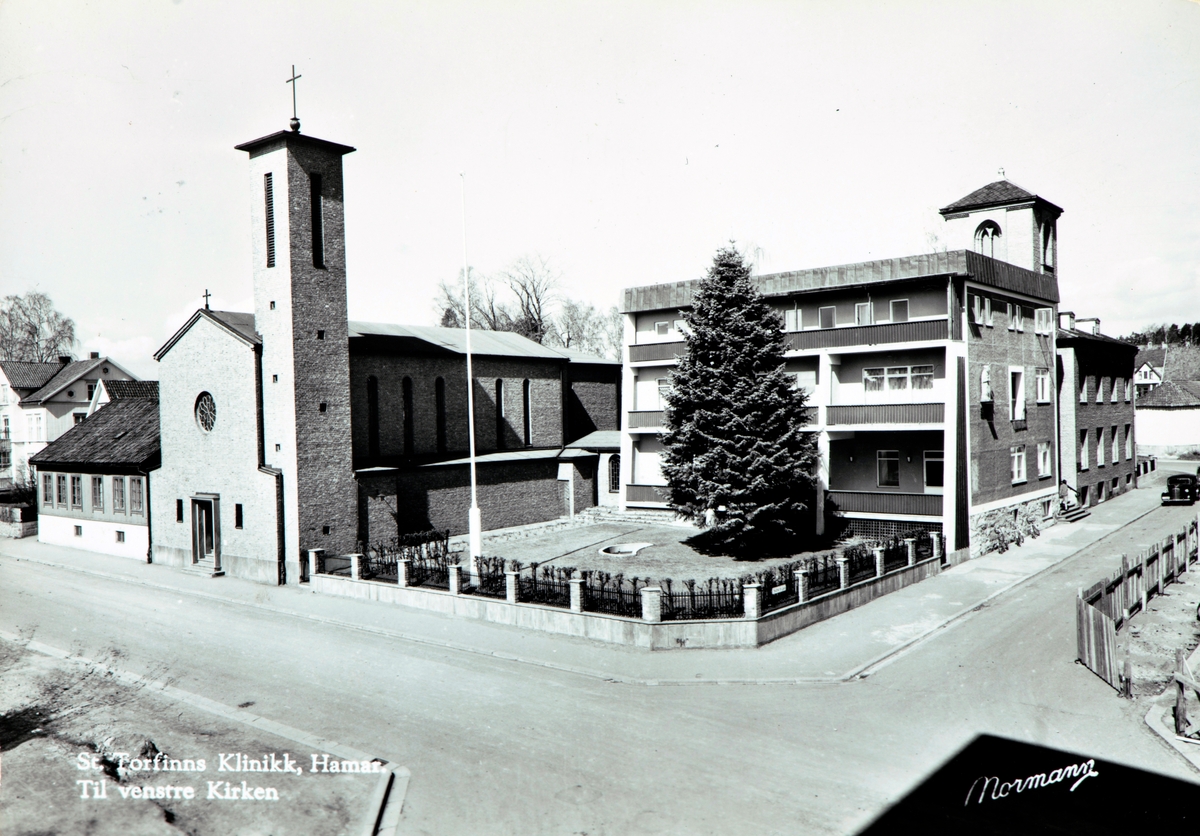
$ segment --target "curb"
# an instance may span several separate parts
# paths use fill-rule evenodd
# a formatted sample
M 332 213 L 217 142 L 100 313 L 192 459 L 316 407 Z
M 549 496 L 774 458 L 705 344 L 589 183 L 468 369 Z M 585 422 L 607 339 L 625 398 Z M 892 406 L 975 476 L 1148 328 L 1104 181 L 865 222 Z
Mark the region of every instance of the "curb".
M 175 701 L 234 722 L 240 723 L 316 750 L 320 750 L 344 760 L 377 761 L 387 766 L 367 808 L 375 813 L 368 820 L 367 836 L 378 834 L 394 835 L 411 773 L 406 767 L 391 764 L 385 759 L 278 722 L 246 710 L 229 706 L 160 681 L 151 680 L 139 674 L 110 666 L 81 655 L 71 653 L 36 640 L 26 640 L 21 636 L 0 630 L 0 638 L 46 656 L 81 665 L 106 673 L 122 683 L 157 692 Z M 380 829 L 382 820 L 390 815 L 394 819 L 391 830 Z

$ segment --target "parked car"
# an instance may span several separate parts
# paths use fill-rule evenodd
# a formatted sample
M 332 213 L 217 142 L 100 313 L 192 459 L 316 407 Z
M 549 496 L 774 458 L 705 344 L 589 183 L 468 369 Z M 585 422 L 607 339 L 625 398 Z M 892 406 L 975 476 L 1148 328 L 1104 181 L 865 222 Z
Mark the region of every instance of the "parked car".
M 1178 474 L 1168 477 L 1166 487 L 1161 496 L 1162 504 L 1183 504 L 1192 505 L 1197 501 L 1198 489 L 1197 477 L 1189 474 Z

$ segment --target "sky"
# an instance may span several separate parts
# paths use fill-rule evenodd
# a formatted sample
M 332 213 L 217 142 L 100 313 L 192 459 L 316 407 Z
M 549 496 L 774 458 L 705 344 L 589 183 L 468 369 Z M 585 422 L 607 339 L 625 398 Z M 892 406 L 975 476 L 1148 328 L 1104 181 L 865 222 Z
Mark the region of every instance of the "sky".
M 559 294 L 606 308 L 620 303 L 622 287 L 702 277 L 717 249 L 732 240 L 754 255 L 758 272 L 767 273 L 929 252 L 943 222 L 936 210 L 1000 176 L 1065 208 L 1058 225 L 1061 307 L 1101 319 L 1104 333 L 1121 335 L 1151 323 L 1200 321 L 1200 4 L 1191 0 L 1022 2 L 693 0 L 625 2 L 303 2 L 4 0 L 0 5 L 0 295 L 42 290 L 77 324 L 77 355 L 99 350 L 145 379 L 158 377 L 153 354 L 212 291 L 214 309 L 252 310 L 249 177 L 246 155 L 232 146 L 285 128 L 292 114 L 291 67 L 299 73 L 298 104 L 303 133 L 356 147 L 344 160 L 350 318 L 436 325 L 436 287 L 463 269 L 464 183 L 467 254 L 473 270 L 489 275 L 527 254 L 546 257 L 561 276 Z

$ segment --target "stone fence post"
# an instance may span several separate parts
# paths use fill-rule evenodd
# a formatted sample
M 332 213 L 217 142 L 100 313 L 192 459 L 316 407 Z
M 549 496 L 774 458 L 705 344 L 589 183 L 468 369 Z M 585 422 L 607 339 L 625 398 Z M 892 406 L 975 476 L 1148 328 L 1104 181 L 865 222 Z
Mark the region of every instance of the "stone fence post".
M 839 583 L 839 587 L 843 589 L 847 588 L 849 584 L 848 559 L 843 555 L 838 555 L 835 559 L 838 569 Z
M 931 532 L 932 543 L 933 547 L 933 556 L 939 559 L 939 562 L 944 562 L 945 557 L 944 552 L 943 536 L 941 532 Z
M 317 575 L 322 567 L 322 563 L 325 549 L 310 549 L 307 553 L 307 579 L 310 583 L 312 578 Z
M 885 549 L 882 547 L 875 547 L 872 549 L 875 562 L 875 575 L 877 579 L 884 575 L 885 567 Z
M 480 556 L 471 555 L 469 565 L 469 581 L 471 586 L 477 587 L 481 584 Z
M 349 555 L 350 560 L 351 576 L 352 580 L 361 580 L 361 558 L 364 556 L 358 553 Z
M 640 591 L 642 610 L 642 620 L 648 622 L 661 622 L 662 608 L 662 600 L 661 602 L 662 590 L 660 587 L 643 587 Z
M 449 592 L 454 595 L 461 595 L 462 581 L 462 566 L 457 564 L 448 565 Z
M 398 586 L 402 588 L 408 587 L 409 583 L 411 568 L 411 558 L 401 558 L 397 560 L 397 566 Z
M 809 597 L 809 575 L 806 568 L 802 568 L 794 571 L 798 596 L 798 602 L 803 603 L 807 601 Z
M 744 584 L 742 588 L 743 594 L 744 616 L 747 620 L 757 620 L 761 614 L 761 585 L 757 583 Z
M 504 571 L 505 577 L 506 601 L 511 604 L 517 603 L 519 598 L 518 594 L 519 590 L 518 580 L 519 572 L 512 569 L 510 562 Z
M 584 582 L 583 578 L 576 576 L 569 579 L 570 603 L 570 611 L 579 613 L 583 612 L 582 599 L 582 589 Z
M 905 538 L 904 541 L 907 552 L 907 566 L 915 566 L 917 553 L 916 548 L 916 538 Z

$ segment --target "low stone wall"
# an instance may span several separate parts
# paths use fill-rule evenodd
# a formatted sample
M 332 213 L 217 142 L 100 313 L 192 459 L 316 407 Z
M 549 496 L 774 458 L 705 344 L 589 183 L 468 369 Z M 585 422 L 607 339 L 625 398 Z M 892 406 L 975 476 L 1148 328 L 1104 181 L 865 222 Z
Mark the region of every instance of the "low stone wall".
M 33 521 L 9 522 L 4 522 L 0 521 L 0 538 L 19 539 L 38 535 L 38 519 L 31 520 Z
M 0 505 L 0 537 L 16 539 L 37 535 L 38 531 L 38 515 L 36 507 L 6 503 Z
M 941 558 L 934 557 L 878 578 L 874 578 L 758 617 L 656 622 L 592 612 L 576 612 L 568 609 L 528 603 L 516 603 L 485 597 L 322 574 L 311 575 L 310 584 L 314 592 L 394 604 L 539 631 L 656 650 L 691 648 L 742 648 L 762 645 L 939 573 Z

